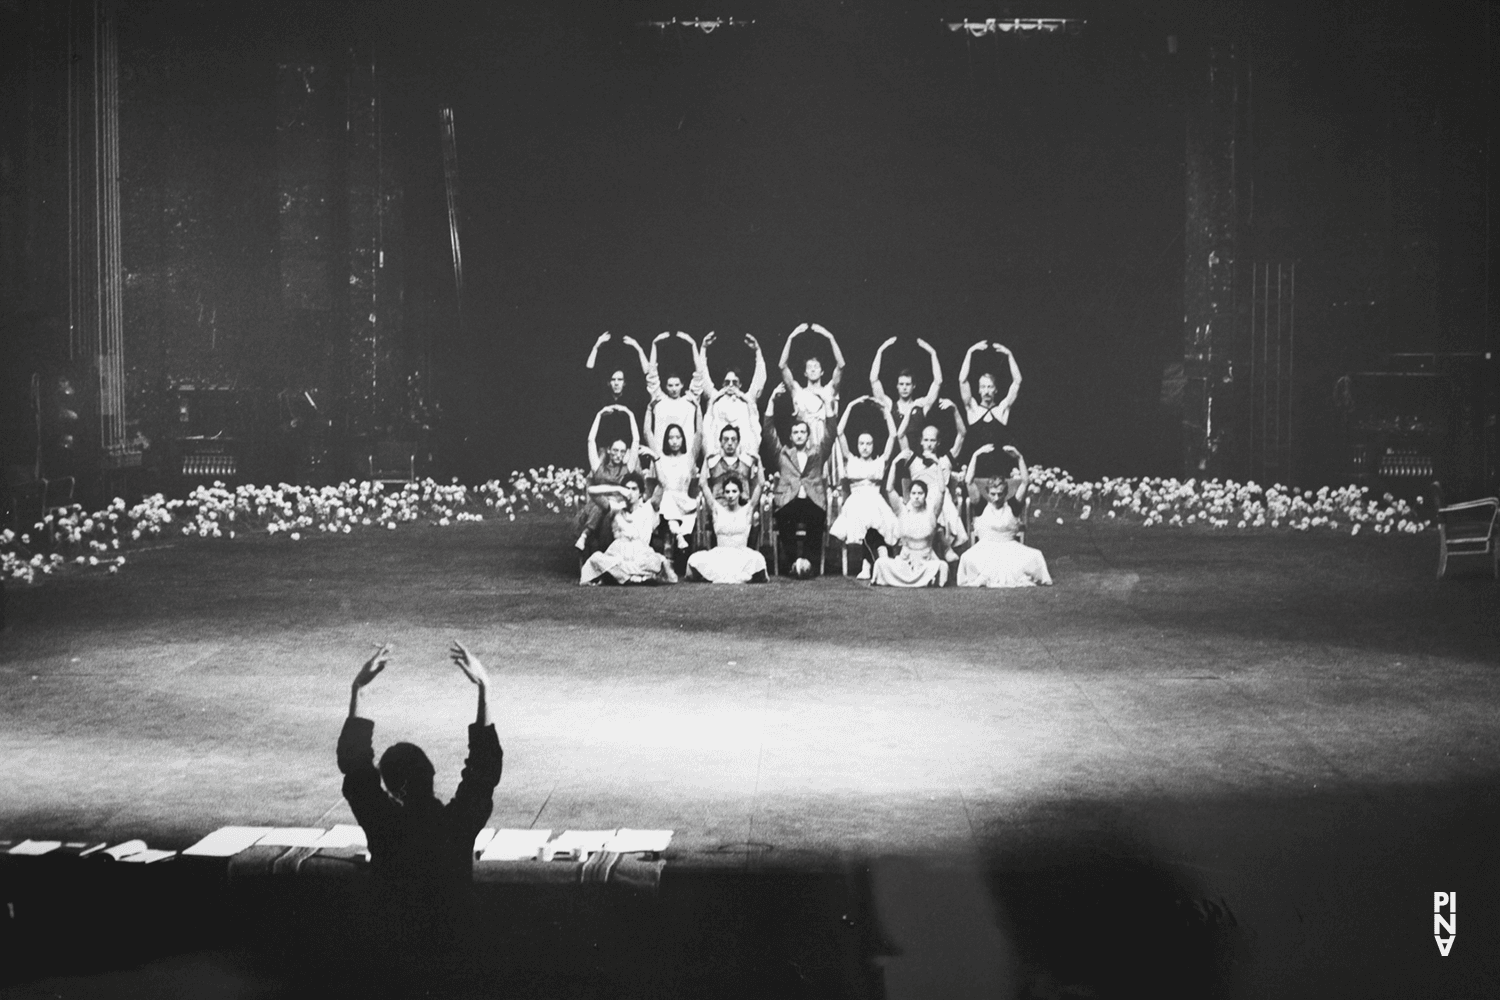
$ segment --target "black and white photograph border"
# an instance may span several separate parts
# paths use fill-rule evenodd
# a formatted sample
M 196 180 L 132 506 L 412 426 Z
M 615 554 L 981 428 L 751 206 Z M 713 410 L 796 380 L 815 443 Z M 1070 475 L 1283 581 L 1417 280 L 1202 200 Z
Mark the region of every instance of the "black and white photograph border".
M 1130 1 L 468 3 L 0 0 L 0 998 L 152 996 L 923 997 L 1479 997 L 1500 995 L 1500 460 L 1492 247 L 1495 31 L 1492 5 Z

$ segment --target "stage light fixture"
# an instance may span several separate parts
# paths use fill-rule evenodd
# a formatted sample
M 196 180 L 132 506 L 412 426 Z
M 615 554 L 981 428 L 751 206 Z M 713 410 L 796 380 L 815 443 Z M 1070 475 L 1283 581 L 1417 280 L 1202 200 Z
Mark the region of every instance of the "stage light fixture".
M 754 23 L 754 19 L 738 19 L 732 18 L 714 18 L 710 19 L 698 18 L 656 20 L 639 22 L 638 27 L 654 27 L 663 31 L 667 28 L 675 25 L 687 28 L 696 28 L 705 34 L 709 34 L 721 27 L 729 26 L 734 27 L 746 26 Z
M 966 31 L 975 38 L 991 34 L 1055 33 L 1063 30 L 1075 35 L 1086 24 L 1086 20 L 1070 18 L 1014 18 L 1002 19 L 991 18 L 983 20 L 944 21 L 951 32 Z

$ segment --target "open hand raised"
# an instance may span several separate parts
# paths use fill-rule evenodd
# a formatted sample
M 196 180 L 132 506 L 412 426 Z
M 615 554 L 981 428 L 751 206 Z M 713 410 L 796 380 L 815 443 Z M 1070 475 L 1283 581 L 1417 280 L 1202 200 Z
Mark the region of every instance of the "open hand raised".
M 387 665 L 391 647 L 389 643 L 383 643 L 378 646 L 377 650 L 361 668 L 353 682 L 353 687 L 357 689 L 364 687 L 374 679 Z
M 486 669 L 480 660 L 474 656 L 458 641 L 454 639 L 449 651 L 450 658 L 463 672 L 470 682 L 482 688 L 488 686 L 489 678 Z

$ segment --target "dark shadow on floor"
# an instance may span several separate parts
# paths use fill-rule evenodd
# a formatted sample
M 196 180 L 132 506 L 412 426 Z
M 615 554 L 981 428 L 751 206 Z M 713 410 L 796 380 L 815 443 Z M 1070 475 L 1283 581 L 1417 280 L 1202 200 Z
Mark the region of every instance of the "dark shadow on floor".
M 1500 940 L 1500 868 L 1493 851 L 1500 801 L 1494 781 L 1336 790 L 1326 794 L 1194 801 L 1067 802 L 979 824 L 979 852 L 851 856 L 777 867 L 769 854 L 714 868 L 670 863 L 655 893 L 614 885 L 481 883 L 479 994 L 484 996 L 727 998 L 1121 997 L 1494 996 Z M 6 861 L 0 879 L 13 912 L 0 939 L 5 997 L 194 996 L 193 981 L 214 981 L 215 996 L 380 996 L 382 959 L 365 933 L 365 872 L 336 878 L 295 875 L 229 883 L 222 867 L 182 862 L 150 867 Z M 1440 957 L 1432 937 L 1432 892 L 1460 894 L 1459 938 L 1450 956 Z

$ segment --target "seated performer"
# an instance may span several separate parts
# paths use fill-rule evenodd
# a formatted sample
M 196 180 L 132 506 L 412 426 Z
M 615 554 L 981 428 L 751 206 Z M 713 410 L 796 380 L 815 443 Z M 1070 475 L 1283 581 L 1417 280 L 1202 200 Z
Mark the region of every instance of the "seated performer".
M 686 392 L 682 378 L 674 373 L 669 373 L 663 382 L 660 372 L 658 358 L 658 345 L 673 335 L 664 331 L 653 340 L 646 373 L 646 383 L 651 402 L 648 411 L 645 433 L 646 440 L 653 449 L 660 451 L 662 447 L 662 437 L 667 427 L 677 424 L 690 438 L 687 450 L 694 453 L 699 449 L 700 417 L 698 401 L 702 391 L 698 375 L 694 375 L 691 387 Z M 695 362 L 697 357 L 697 346 L 689 335 L 680 331 L 675 336 L 687 342 Z
M 843 453 L 845 474 L 850 483 L 849 495 L 829 531 L 846 545 L 865 544 L 865 558 L 856 578 L 869 579 L 873 560 L 878 556 L 889 555 L 888 546 L 895 544 L 899 537 L 899 524 L 881 492 L 886 468 L 897 442 L 897 431 L 892 413 L 872 395 L 858 397 L 847 406 L 838 426 L 834 440 Z M 845 435 L 848 420 L 855 407 L 866 401 L 877 404 L 887 426 L 887 438 L 882 455 L 875 456 L 873 434 L 861 432 L 857 441 L 857 455 L 850 455 Z
M 936 516 L 928 502 L 928 483 L 918 478 L 912 482 L 908 499 L 904 503 L 896 486 L 894 466 L 887 482 L 887 492 L 891 506 L 898 514 L 899 529 L 902 548 L 898 555 L 876 558 L 871 581 L 873 586 L 920 587 L 945 585 L 948 577 L 948 564 L 934 552 L 933 543 L 938 532 Z
M 502 751 L 487 711 L 486 693 L 489 680 L 483 664 L 455 641 L 449 655 L 477 690 L 477 715 L 468 732 L 468 755 L 455 796 L 445 805 L 433 795 L 434 767 L 421 748 L 406 742 L 392 744 L 382 755 L 377 769 L 372 742 L 374 722 L 360 713 L 360 692 L 388 665 L 390 646 L 386 643 L 362 666 L 351 686 L 349 711 L 337 744 L 337 764 L 343 776 L 342 792 L 367 839 L 377 896 L 377 953 L 396 976 L 391 988 L 403 996 L 464 984 L 465 972 L 472 973 L 477 915 L 472 885 L 474 839 L 492 813 L 492 794 L 501 777 Z
M 814 445 L 807 420 L 795 415 L 790 430 L 790 443 L 783 445 L 774 422 L 774 404 L 783 387 L 779 385 L 768 400 L 762 431 L 762 440 L 767 449 L 775 455 L 778 475 L 773 518 L 784 552 L 793 553 L 793 573 L 811 572 L 812 556 L 821 552 L 827 521 L 827 483 L 825 470 L 835 435 L 832 417 L 824 420 L 821 443 Z
M 605 551 L 592 553 L 581 570 L 580 584 L 598 584 L 606 575 L 618 583 L 677 582 L 677 577 L 670 563 L 649 544 L 658 524 L 657 512 L 645 499 L 644 478 L 637 472 L 630 472 L 620 486 L 608 485 L 589 486 L 588 493 L 591 501 L 612 514 L 613 540 Z
M 986 500 L 988 479 L 1008 477 L 1015 467 L 1005 447 L 1013 443 L 1008 426 L 1012 407 L 1018 395 L 1022 379 L 1017 362 L 1012 352 L 1001 344 L 982 340 L 970 347 L 964 358 L 959 375 L 959 389 L 969 427 L 967 442 L 971 459 L 984 443 L 995 446 L 986 452 L 977 469 L 975 480 L 969 487 L 971 501 L 977 505 Z M 992 348 L 1008 359 L 1011 379 L 1007 394 L 1003 399 L 998 397 L 998 384 L 994 375 L 987 371 L 980 374 L 978 381 L 979 394 L 976 400 L 969 384 L 969 375 L 974 353 Z
M 932 379 L 926 395 L 916 398 L 913 372 L 904 368 L 898 375 L 896 385 L 895 416 L 915 432 L 929 422 L 940 395 L 942 384 L 942 371 L 938 355 L 928 342 L 918 337 L 916 343 L 930 355 Z M 892 401 L 883 388 L 880 376 L 883 353 L 898 340 L 891 336 L 878 347 L 870 372 L 871 396 L 883 405 L 890 406 Z M 902 441 L 902 451 L 913 450 L 917 443 L 909 438 Z
M 703 464 L 708 471 L 713 498 L 722 503 L 724 499 L 723 485 L 731 475 L 737 477 L 749 486 L 752 492 L 758 494 L 764 481 L 759 460 L 741 447 L 741 436 L 738 427 L 731 425 L 719 429 L 719 452 L 707 456 Z
M 751 455 L 760 455 L 759 397 L 766 383 L 766 368 L 764 356 L 756 338 L 747 334 L 743 342 L 755 353 L 755 368 L 747 390 L 744 386 L 739 369 L 731 368 L 725 374 L 722 385 L 715 389 L 706 356 L 708 347 L 715 342 L 715 333 L 711 331 L 704 337 L 701 347 L 695 354 L 697 371 L 694 386 L 701 386 L 705 410 L 703 418 L 703 438 L 705 442 L 717 442 L 722 429 L 727 426 L 739 428 L 742 438 L 742 450 Z
M 705 467 L 700 480 L 703 496 L 707 497 L 712 513 L 716 543 L 713 548 L 695 551 L 687 558 L 687 576 L 713 583 L 744 583 L 766 578 L 767 568 L 764 554 L 748 546 L 751 524 L 759 502 L 759 489 L 754 489 L 743 503 L 745 484 L 737 476 L 729 476 L 722 484 L 724 502 L 713 499 Z
M 686 550 L 689 546 L 688 539 L 695 525 L 700 499 L 690 496 L 689 487 L 694 478 L 698 463 L 696 452 L 688 450 L 686 436 L 681 426 L 673 424 L 666 428 L 661 452 L 654 454 L 657 484 L 651 501 L 675 538 L 677 549 Z
M 838 412 L 838 393 L 845 362 L 837 341 L 829 331 L 820 325 L 803 323 L 790 334 L 785 344 L 779 364 L 783 386 L 791 395 L 794 418 L 803 420 L 808 428 L 811 447 L 818 450 L 822 447 L 825 435 L 832 427 Z M 805 385 L 798 385 L 792 373 L 789 362 L 792 345 L 798 335 L 810 329 L 824 336 L 832 349 L 835 366 L 827 384 L 822 383 L 823 369 L 821 360 L 814 356 L 808 358 L 804 364 Z
M 1016 478 L 991 480 L 988 485 L 988 501 L 973 522 L 974 544 L 963 554 L 958 567 L 957 584 L 964 587 L 1020 587 L 1052 584 L 1042 552 L 1021 543 L 1017 537 L 1023 525 L 1022 518 L 1028 482 L 1027 467 L 1019 452 L 1013 448 L 1007 448 L 1016 463 L 1018 474 Z M 973 482 L 976 462 L 971 460 L 966 473 L 966 481 Z M 986 444 L 976 449 L 975 458 L 994 446 Z
M 623 405 L 609 404 L 596 414 L 587 439 L 587 447 L 591 470 L 588 480 L 589 486 L 621 484 L 628 473 L 639 471 L 639 449 L 638 430 L 633 413 Z M 576 520 L 580 534 L 574 546 L 581 551 L 587 551 L 592 541 L 598 549 L 606 544 L 600 530 L 606 527 L 603 510 L 590 502 L 580 511 Z M 600 456 L 596 439 L 602 418 L 611 411 L 623 412 L 630 431 L 630 443 L 617 439 L 611 443 L 604 456 Z
M 926 501 L 943 532 L 940 542 L 945 557 L 951 561 L 957 558 L 955 547 L 962 544 L 967 536 L 960 513 L 949 493 L 952 470 L 951 453 L 939 451 L 939 432 L 936 426 L 929 424 L 921 432 L 921 453 L 915 456 L 907 455 L 907 468 L 913 485 L 920 480 L 926 484 Z M 940 401 L 940 408 L 949 401 Z

